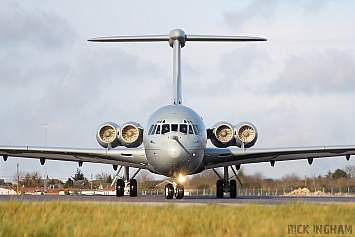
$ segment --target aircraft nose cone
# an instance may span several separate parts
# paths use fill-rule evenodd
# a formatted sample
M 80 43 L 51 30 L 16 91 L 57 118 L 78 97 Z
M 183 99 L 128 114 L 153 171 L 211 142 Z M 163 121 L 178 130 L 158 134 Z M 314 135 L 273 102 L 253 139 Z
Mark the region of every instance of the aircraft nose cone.
M 181 146 L 180 148 L 177 144 L 172 143 L 168 144 L 165 148 L 165 150 L 168 156 L 172 158 L 176 158 L 175 159 L 180 157 L 181 155 Z

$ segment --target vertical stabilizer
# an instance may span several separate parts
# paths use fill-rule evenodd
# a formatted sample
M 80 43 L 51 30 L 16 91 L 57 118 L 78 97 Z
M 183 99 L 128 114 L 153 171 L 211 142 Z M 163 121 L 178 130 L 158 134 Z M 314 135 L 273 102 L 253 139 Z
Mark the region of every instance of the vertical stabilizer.
M 98 42 L 145 42 L 164 41 L 168 41 L 170 45 L 173 49 L 173 104 L 176 105 L 182 104 L 181 83 L 181 50 L 185 45 L 187 41 L 225 41 L 230 42 L 261 41 L 265 41 L 268 39 L 258 37 L 242 36 L 225 36 L 203 35 L 186 35 L 185 32 L 180 29 L 173 29 L 169 35 L 158 35 L 136 36 L 122 36 L 102 37 L 90 39 L 87 41 Z
M 178 29 L 174 29 L 176 30 L 171 31 L 169 37 L 170 38 L 169 42 L 171 47 L 173 47 L 173 104 L 176 105 L 181 105 L 182 103 L 181 82 L 181 48 L 184 47 L 185 43 L 186 36 L 184 31 Z

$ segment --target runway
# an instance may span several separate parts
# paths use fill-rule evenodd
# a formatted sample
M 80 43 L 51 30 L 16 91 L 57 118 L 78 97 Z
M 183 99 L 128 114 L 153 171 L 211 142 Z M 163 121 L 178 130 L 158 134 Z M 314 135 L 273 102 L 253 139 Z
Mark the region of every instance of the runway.
M 141 204 L 196 204 L 198 205 L 209 204 L 263 204 L 267 205 L 274 204 L 284 204 L 292 202 L 307 202 L 327 204 L 336 203 L 355 203 L 355 197 L 305 197 L 275 196 L 252 196 L 238 197 L 234 199 L 227 197 L 219 199 L 213 196 L 186 196 L 182 199 L 175 199 L 167 200 L 164 196 L 160 195 L 161 196 L 152 195 L 132 197 L 126 196 L 122 197 L 98 195 L 86 196 L 88 195 L 14 195 L 0 195 L 0 201 L 29 202 L 46 202 L 57 201 L 90 202 L 124 203 Z

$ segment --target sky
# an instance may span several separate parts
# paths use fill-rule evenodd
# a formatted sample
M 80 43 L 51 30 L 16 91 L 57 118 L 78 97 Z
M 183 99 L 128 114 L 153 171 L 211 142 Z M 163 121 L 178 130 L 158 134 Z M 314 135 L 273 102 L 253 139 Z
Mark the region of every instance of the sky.
M 183 104 L 193 109 L 202 116 L 207 128 L 222 120 L 237 124 L 242 121 L 252 122 L 258 129 L 259 135 L 255 148 L 290 147 L 327 145 L 355 145 L 355 32 L 353 28 L 355 21 L 355 2 L 349 0 L 335 1 L 288 1 L 266 0 L 244 1 L 181 1 L 177 4 L 172 1 L 67 1 L 32 0 L 22 1 L 1 0 L 0 5 L 0 145 L 11 145 L 69 147 L 100 148 L 94 136 L 100 124 L 110 121 L 120 124 L 130 121 L 137 121 L 145 127 L 150 115 L 156 110 L 172 102 L 172 51 L 167 42 L 145 43 L 91 43 L 86 40 L 98 36 L 165 34 L 176 28 L 184 30 L 186 34 L 229 35 L 259 36 L 267 38 L 268 42 L 236 43 L 208 43 L 188 42 L 182 50 L 182 86 Z M 244 172 L 248 174 L 259 172 L 267 177 L 276 179 L 294 173 L 300 176 L 324 175 L 329 171 L 355 164 L 355 158 L 346 161 L 344 157 L 315 159 L 311 167 L 306 160 L 278 162 L 272 168 L 269 163 L 243 165 Z M 38 171 L 51 177 L 65 179 L 74 175 L 78 165 L 74 162 L 47 161 L 44 168 L 37 159 L 10 158 L 6 162 L 0 161 L 0 177 L 10 182 L 16 171 L 17 162 L 22 172 Z M 115 174 L 111 165 L 85 163 L 81 169 L 87 178 L 102 172 Z M 47 139 L 45 139 L 45 127 L 47 123 Z

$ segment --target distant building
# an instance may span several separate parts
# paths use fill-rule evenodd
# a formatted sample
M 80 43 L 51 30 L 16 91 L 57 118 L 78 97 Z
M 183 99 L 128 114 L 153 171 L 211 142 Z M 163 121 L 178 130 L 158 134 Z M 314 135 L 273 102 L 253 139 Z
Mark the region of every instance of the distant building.
M 12 183 L 8 182 L 4 182 L 6 181 L 4 179 L 0 179 L 0 187 L 12 187 Z
M 16 191 L 12 190 L 14 189 L 9 190 L 11 189 L 0 188 L 0 195 L 16 195 Z

